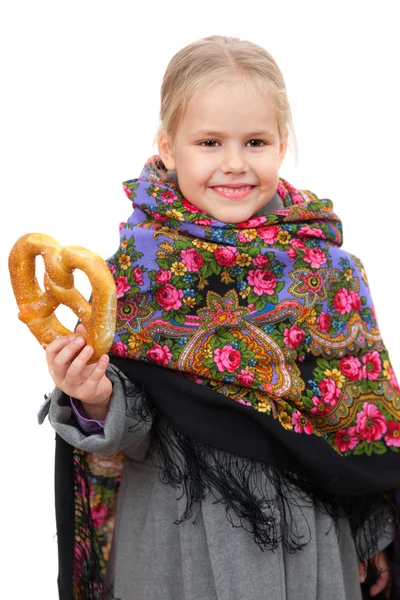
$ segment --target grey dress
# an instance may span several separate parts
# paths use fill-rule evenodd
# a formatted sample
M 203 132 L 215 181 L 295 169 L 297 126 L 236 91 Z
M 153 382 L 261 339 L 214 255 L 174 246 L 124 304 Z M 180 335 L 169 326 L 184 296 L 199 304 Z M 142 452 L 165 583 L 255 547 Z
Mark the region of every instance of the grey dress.
M 226 515 L 225 508 L 208 496 L 201 502 L 192 519 L 176 524 L 185 506 L 182 491 L 160 482 L 159 475 L 151 460 L 151 422 L 138 428 L 131 416 L 134 400 L 124 396 L 122 384 L 124 375 L 113 366 L 109 366 L 107 374 L 113 383 L 113 392 L 103 432 L 90 435 L 83 433 L 73 419 L 69 399 L 56 388 L 42 412 L 41 421 L 48 410 L 51 424 L 61 437 L 74 446 L 85 451 L 107 455 L 123 451 L 126 458 L 118 499 L 116 525 L 107 578 L 113 585 L 113 595 L 121 600 L 361 600 L 361 595 L 355 547 L 347 520 L 342 519 L 337 529 L 330 518 L 309 505 L 293 516 L 299 534 L 310 542 L 301 550 L 291 554 L 281 546 L 275 551 L 262 551 L 255 543 L 251 534 L 241 527 L 233 527 Z M 394 526 L 388 513 L 386 533 L 380 539 L 380 549 L 386 547 L 394 538 Z M 279 515 L 279 502 L 273 516 Z

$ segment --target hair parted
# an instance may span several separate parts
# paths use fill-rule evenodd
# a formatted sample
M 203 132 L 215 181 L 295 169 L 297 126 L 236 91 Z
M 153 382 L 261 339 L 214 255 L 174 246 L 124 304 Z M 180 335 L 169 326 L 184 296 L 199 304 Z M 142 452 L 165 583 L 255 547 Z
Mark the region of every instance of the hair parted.
M 287 130 L 288 136 L 288 145 L 294 154 L 297 164 L 297 143 L 290 105 L 288 99 L 284 78 L 274 58 L 263 48 L 251 42 L 232 37 L 214 35 L 196 41 L 183 48 L 175 54 L 169 63 L 163 78 L 161 90 L 160 126 L 159 131 L 164 131 L 173 139 L 190 100 L 198 90 L 220 83 L 232 83 L 241 79 L 250 89 L 267 96 L 275 104 L 280 138 Z

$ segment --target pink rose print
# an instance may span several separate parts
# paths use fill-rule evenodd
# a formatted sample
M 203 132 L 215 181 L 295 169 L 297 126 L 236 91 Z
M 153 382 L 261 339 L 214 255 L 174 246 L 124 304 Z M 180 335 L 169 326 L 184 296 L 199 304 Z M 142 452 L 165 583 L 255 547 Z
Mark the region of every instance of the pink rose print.
M 163 222 L 167 221 L 167 216 L 161 214 L 157 212 L 155 212 L 154 215 L 154 219 L 159 222 Z
M 228 246 L 229 247 L 221 247 L 217 248 L 214 254 L 217 262 L 222 266 L 228 267 L 232 267 L 236 262 L 237 251 L 236 248 Z
M 258 230 L 258 235 L 264 242 L 268 244 L 272 244 L 276 241 L 278 233 L 279 233 L 280 229 L 278 226 L 274 225 L 269 225 L 271 226 L 261 227 Z
M 253 286 L 253 292 L 259 296 L 264 294 L 273 295 L 275 289 L 277 284 L 276 276 L 267 270 L 259 270 L 250 270 L 248 276 L 247 280 L 250 286 Z
M 292 247 L 293 248 L 298 249 L 302 249 L 305 247 L 305 243 L 303 241 L 296 238 L 294 238 L 289 242 Z
M 352 303 L 347 289 L 343 287 L 343 288 L 336 293 L 333 299 L 333 303 L 335 310 L 339 312 L 342 315 L 346 314 L 351 312 L 352 308 Z
M 240 384 L 244 386 L 249 386 L 253 383 L 254 379 L 254 374 L 249 372 L 244 369 L 243 368 L 237 376 L 237 380 L 241 383 Z
M 238 228 L 245 229 L 255 228 L 257 227 L 266 221 L 266 217 L 255 217 L 238 224 Z
M 366 354 L 362 357 L 362 361 L 365 365 L 362 369 L 362 373 L 363 377 L 370 380 L 374 380 L 378 379 L 380 372 L 382 368 L 381 360 L 378 352 L 374 351 Z
M 93 491 L 93 488 L 90 482 L 90 481 L 85 480 L 85 478 L 77 472 L 76 475 L 76 482 L 80 495 L 84 496 L 85 498 L 89 494 L 92 499 L 94 495 Z
M 353 310 L 357 312 L 361 311 L 361 301 L 360 297 L 358 293 L 352 290 L 349 294 L 349 299 L 351 303 L 352 307 Z
M 112 274 L 114 275 L 116 272 L 116 267 L 113 265 L 109 265 L 109 269 Z
M 202 213 L 205 212 L 199 209 L 195 206 L 185 199 L 184 200 L 183 198 L 182 203 L 185 209 L 191 213 Z
M 332 411 L 332 407 L 330 404 L 326 404 L 323 399 L 323 398 L 316 396 L 315 395 L 312 399 L 314 406 L 311 410 L 311 413 L 316 414 L 314 415 L 322 416 Z
M 143 281 L 142 272 L 140 268 L 141 267 L 135 267 L 133 270 L 133 274 L 135 281 L 138 285 L 143 285 Z
M 386 445 L 391 446 L 400 447 L 400 423 L 389 421 L 387 424 L 387 433 L 385 436 Z
M 295 411 L 292 416 L 292 424 L 294 427 L 294 431 L 298 433 L 302 433 L 304 432 L 309 435 L 313 433 L 313 427 L 310 421 L 298 411 Z
M 325 312 L 321 312 L 321 313 L 317 320 L 318 325 L 320 330 L 324 332 L 328 331 L 330 329 L 331 323 L 331 318 L 329 314 Z
M 296 250 L 292 248 L 288 248 L 287 250 L 286 248 L 286 253 L 287 253 L 289 258 L 291 261 L 295 260 L 297 255 Z
M 371 312 L 374 319 L 377 324 L 377 316 L 376 311 L 374 306 L 371 306 Z
M 204 264 L 204 259 L 197 250 L 193 249 L 188 249 L 186 250 L 182 250 L 180 254 L 181 255 L 183 264 L 186 266 L 189 272 L 195 272 L 199 271 Z
M 335 383 L 333 379 L 325 378 L 319 383 L 319 387 L 322 395 L 325 402 L 332 405 L 332 406 L 336 406 L 338 400 L 341 394 L 340 388 L 337 388 Z
M 167 345 L 161 346 L 159 344 L 155 344 L 148 350 L 147 350 L 146 354 L 149 360 L 157 364 L 164 366 L 168 365 L 168 362 L 172 357 L 169 347 Z
M 252 405 L 251 402 L 247 402 L 245 401 L 241 398 L 236 401 L 242 404 L 247 406 L 251 406 Z
M 172 276 L 172 272 L 169 270 L 163 270 L 161 269 L 157 271 L 155 275 L 155 279 L 157 283 L 166 283 L 170 280 Z
M 324 253 L 321 249 L 317 248 L 304 248 L 304 261 L 310 263 L 312 268 L 319 268 L 322 264 L 326 263 L 326 257 Z
M 216 363 L 217 367 L 220 372 L 227 371 L 231 373 L 235 371 L 239 367 L 241 359 L 241 355 L 239 351 L 235 349 L 230 345 L 225 345 L 222 349 L 218 348 L 214 350 L 214 362 Z
M 104 523 L 105 519 L 108 514 L 109 511 L 107 507 L 103 504 L 98 504 L 92 508 L 91 513 L 94 527 L 99 527 Z
M 362 366 L 358 358 L 351 356 L 340 359 L 339 367 L 344 376 L 348 378 L 351 381 L 355 381 L 362 378 Z
M 211 225 L 212 221 L 210 219 L 202 218 L 204 219 L 199 219 L 194 221 L 195 224 L 200 225 L 207 226 Z M 200 212 L 204 212 L 202 211 L 197 211 Z
M 248 235 L 246 235 L 246 231 L 245 231 L 237 233 L 237 236 L 240 242 L 241 242 L 244 244 L 249 243 L 252 241 L 252 237 Z
M 382 413 L 373 403 L 365 402 L 363 406 L 363 410 L 357 414 L 357 418 L 356 429 L 360 436 L 360 440 L 365 440 L 369 443 L 374 440 L 379 440 L 387 430 L 386 419 Z
M 300 237 L 314 237 L 326 239 L 326 237 L 325 233 L 320 230 L 316 228 L 312 228 L 308 226 L 303 226 L 298 230 L 297 235 Z
M 178 310 L 182 305 L 181 299 L 184 295 L 183 290 L 179 289 L 172 285 L 167 283 L 159 288 L 155 293 L 155 298 L 157 302 L 163 309 L 168 310 L 175 309 L 173 310 Z
M 400 387 L 393 369 L 391 368 L 390 367 L 389 374 L 389 378 L 391 387 L 395 390 L 394 391 L 400 394 Z
M 117 298 L 121 298 L 124 294 L 124 293 L 128 291 L 132 288 L 131 287 L 126 276 L 120 276 L 115 279 L 116 290 L 117 292 Z
M 353 449 L 357 446 L 359 442 L 359 438 L 357 434 L 356 427 L 352 426 L 347 430 L 343 429 L 336 432 L 334 440 L 335 443 L 341 452 L 345 452 Z
M 127 351 L 128 350 L 127 345 L 125 345 L 122 341 L 118 341 L 112 345 L 111 352 L 114 356 L 122 357 L 126 357 L 128 356 Z
M 171 204 L 178 199 L 176 195 L 172 192 L 170 191 L 166 191 L 161 194 L 160 197 L 163 202 L 167 204 Z
M 262 254 L 259 254 L 255 259 L 254 257 L 253 262 L 257 267 L 261 268 L 265 268 L 269 263 L 269 261 L 268 257 Z
M 300 328 L 296 325 L 290 326 L 292 327 L 284 329 L 284 342 L 289 348 L 293 349 L 301 345 L 305 338 L 305 334 L 304 330 Z

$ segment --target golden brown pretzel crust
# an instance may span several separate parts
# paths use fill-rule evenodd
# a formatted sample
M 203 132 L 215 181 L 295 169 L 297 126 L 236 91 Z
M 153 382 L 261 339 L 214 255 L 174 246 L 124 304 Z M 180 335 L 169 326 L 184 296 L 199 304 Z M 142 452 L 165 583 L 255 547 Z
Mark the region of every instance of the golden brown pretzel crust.
M 32 232 L 19 238 L 13 247 L 9 256 L 9 268 L 12 286 L 20 312 L 18 316 L 29 328 L 44 348 L 57 337 L 68 335 L 72 333 L 61 324 L 53 312 L 61 304 L 68 306 L 82 322 L 88 332 L 87 341 L 94 349 L 94 353 L 88 362 L 93 363 L 104 353 L 108 352 L 114 340 L 116 313 L 116 289 L 114 280 L 104 260 L 96 254 L 82 247 L 76 246 L 61 247 L 57 241 L 46 235 Z M 73 270 L 80 269 L 88 276 L 93 291 L 90 304 L 74 286 Z M 44 284 L 45 292 L 40 289 L 35 272 L 35 257 L 40 254 L 43 258 L 45 266 Z

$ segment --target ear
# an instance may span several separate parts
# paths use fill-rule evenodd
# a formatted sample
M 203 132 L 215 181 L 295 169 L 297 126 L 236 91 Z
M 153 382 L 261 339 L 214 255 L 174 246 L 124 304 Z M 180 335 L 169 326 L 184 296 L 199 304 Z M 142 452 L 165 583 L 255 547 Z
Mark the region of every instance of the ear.
M 173 146 L 172 140 L 165 130 L 162 130 L 158 137 L 158 148 L 159 154 L 167 170 L 175 170 L 176 166 L 174 155 Z
M 282 164 L 285 157 L 288 145 L 288 133 L 289 132 L 285 131 L 281 138 L 279 150 L 279 168 L 280 168 Z

